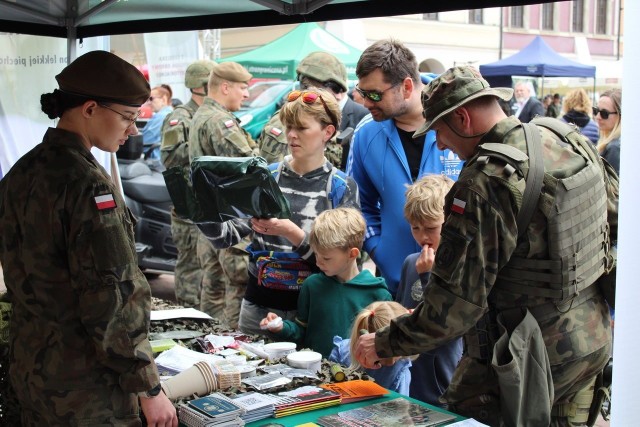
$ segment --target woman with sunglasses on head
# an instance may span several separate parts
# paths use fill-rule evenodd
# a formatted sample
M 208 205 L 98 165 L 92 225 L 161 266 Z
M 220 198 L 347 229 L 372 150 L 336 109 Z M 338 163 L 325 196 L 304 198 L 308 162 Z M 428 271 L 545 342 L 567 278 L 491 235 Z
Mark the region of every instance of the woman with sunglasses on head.
M 597 144 L 597 148 L 602 158 L 608 161 L 618 174 L 620 173 L 621 116 L 621 89 L 611 89 L 602 93 L 598 101 L 598 106 L 593 109 L 594 117 L 599 125 L 600 133 L 600 137 Z
M 0 258 L 13 311 L 10 322 L 10 361 L 9 376 L 19 404 L 23 426 L 96 425 L 140 426 L 139 407 L 143 412 L 149 426 L 178 426 L 175 408 L 162 391 L 148 336 L 151 300 L 149 285 L 137 265 L 132 215 L 126 206 L 120 191 L 89 151 L 93 147 L 113 153 L 131 136 L 138 133 L 135 123 L 142 105 L 149 96 L 149 84 L 135 67 L 109 52 L 95 51 L 80 56 L 55 77 L 60 88 L 41 96 L 42 111 L 51 119 L 58 119 L 57 126 L 47 130 L 41 143 L 20 159 L 0 182 Z
M 144 146 L 145 158 L 160 159 L 161 130 L 163 122 L 166 116 L 173 111 L 172 102 L 172 88 L 168 85 L 164 84 L 155 87 L 151 90 L 151 94 L 148 101 L 153 113 L 151 119 L 147 122 L 142 131 Z
M 340 108 L 334 96 L 324 89 L 310 88 L 308 90 L 291 92 L 280 112 L 280 118 L 284 126 L 290 152 L 281 163 L 271 164 L 270 168 L 282 192 L 289 203 L 292 215 L 290 219 L 266 219 L 234 220 L 223 223 L 198 224 L 201 229 L 216 247 L 227 247 L 237 243 L 244 237 L 253 232 L 249 265 L 249 281 L 241 307 L 239 328 L 243 333 L 275 336 L 267 330 L 260 328 L 260 322 L 271 311 L 283 319 L 293 320 L 296 313 L 297 301 L 303 278 L 317 270 L 314 255 L 310 247 L 308 235 L 313 221 L 320 212 L 337 207 L 359 207 L 357 183 L 333 167 L 324 154 L 326 145 L 338 128 L 341 116 Z M 295 264 L 299 273 L 293 273 L 294 280 L 285 280 L 293 275 L 290 270 L 279 273 L 277 269 L 263 268 L 259 275 L 259 266 L 264 264 L 261 254 L 273 252 L 290 257 L 291 264 Z M 336 186 L 341 186 L 340 197 L 333 197 Z

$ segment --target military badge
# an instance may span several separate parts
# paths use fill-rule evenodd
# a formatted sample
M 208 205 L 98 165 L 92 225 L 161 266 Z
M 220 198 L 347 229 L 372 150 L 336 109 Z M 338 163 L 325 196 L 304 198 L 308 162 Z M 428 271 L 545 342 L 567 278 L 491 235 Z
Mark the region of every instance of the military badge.
M 436 253 L 435 262 L 438 267 L 442 268 L 446 268 L 454 261 L 455 251 L 450 241 L 445 241 L 440 244 Z
M 178 124 L 179 122 L 179 120 L 175 119 L 171 120 L 170 120 L 169 124 L 170 126 L 174 126 Z
M 277 137 L 278 136 L 282 134 L 282 130 L 278 128 L 274 127 L 272 129 L 271 127 L 270 133 Z
M 106 195 L 102 195 L 94 197 L 95 202 L 98 209 L 98 210 L 102 210 L 114 208 L 116 207 L 116 204 L 114 199 L 113 194 L 104 194 Z
M 234 123 L 235 122 L 231 119 L 230 119 L 226 121 L 225 120 L 224 124 L 226 128 L 230 128 L 233 127 Z
M 465 209 L 466 203 L 466 202 L 456 198 L 454 198 L 451 210 L 452 211 L 459 214 L 463 214 Z

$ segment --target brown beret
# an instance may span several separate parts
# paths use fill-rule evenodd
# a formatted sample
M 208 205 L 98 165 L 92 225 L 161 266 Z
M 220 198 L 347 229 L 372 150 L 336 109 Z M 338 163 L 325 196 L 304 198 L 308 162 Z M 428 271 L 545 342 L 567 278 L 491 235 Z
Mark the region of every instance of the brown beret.
M 92 51 L 79 57 L 66 67 L 56 77 L 60 90 L 64 92 L 87 97 L 98 101 L 109 102 L 136 107 L 140 106 L 148 100 L 150 93 L 150 87 L 143 75 L 137 68 L 126 61 L 111 53 L 103 51 Z
M 224 62 L 217 65 L 213 68 L 212 73 L 221 78 L 233 82 L 247 82 L 253 77 L 241 64 L 234 62 Z

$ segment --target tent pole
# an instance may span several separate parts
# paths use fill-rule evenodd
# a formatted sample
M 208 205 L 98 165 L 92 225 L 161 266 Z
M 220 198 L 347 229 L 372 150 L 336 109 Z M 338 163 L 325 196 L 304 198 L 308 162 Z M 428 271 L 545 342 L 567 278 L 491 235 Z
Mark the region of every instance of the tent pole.
M 67 25 L 67 65 L 71 63 L 75 59 L 77 55 L 77 28 L 73 25 Z

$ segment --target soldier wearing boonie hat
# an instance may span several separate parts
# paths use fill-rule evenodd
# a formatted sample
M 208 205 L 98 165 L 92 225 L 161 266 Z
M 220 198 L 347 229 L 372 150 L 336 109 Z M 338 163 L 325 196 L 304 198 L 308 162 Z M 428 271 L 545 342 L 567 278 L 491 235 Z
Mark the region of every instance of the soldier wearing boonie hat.
M 392 327 L 359 337 L 354 357 L 366 368 L 372 368 L 378 360 L 430 351 L 461 335 L 466 348 L 448 388 L 440 399 L 451 411 L 489 425 L 586 425 L 592 402 L 596 377 L 608 363 L 612 346 L 610 312 L 597 280 L 606 266 L 605 238 L 612 225 L 606 218 L 617 219 L 616 210 L 606 211 L 618 198 L 606 188 L 602 169 L 588 139 L 555 119 L 541 118 L 528 125 L 504 112 L 498 102 L 512 97 L 511 88 L 491 88 L 476 70 L 468 66 L 451 68 L 423 88 L 422 100 L 426 122 L 417 133 L 436 130 L 438 147 L 449 147 L 467 161 L 446 198 L 440 244 L 432 260 L 432 272 L 422 297 L 422 303 L 411 315 L 395 319 Z M 534 188 L 533 198 L 525 197 L 525 188 Z M 532 186 L 538 177 L 541 189 Z M 532 214 L 522 221 L 521 212 Z M 553 129 L 565 136 L 562 142 Z M 592 268 L 602 270 L 586 273 Z
M 21 410 L 22 425 L 139 425 L 138 413 L 141 408 L 149 425 L 177 425 L 176 409 L 162 391 L 148 336 L 151 296 L 149 285 L 138 267 L 132 217 L 118 188 L 89 151 L 94 147 L 114 153 L 129 136 L 138 133 L 134 123 L 140 107 L 149 97 L 149 84 L 135 67 L 110 52 L 96 51 L 80 56 L 55 76 L 60 88 L 41 96 L 42 111 L 52 118 L 59 118 L 57 126 L 46 131 L 43 141 L 18 161 L 0 183 L 0 258 L 12 304 L 10 358 L 10 379 Z
M 473 68 L 468 66 L 451 68 L 424 87 L 422 93 L 423 115 L 426 120 L 425 124 L 414 133 L 414 137 L 425 134 L 434 123 L 457 108 L 475 99 L 485 96 L 494 96 L 508 102 L 513 96 L 513 90 L 509 88 L 491 88 L 488 82 Z
M 234 62 L 222 62 L 214 67 L 209 78 L 208 93 L 203 103 L 193 116 L 189 137 L 189 156 L 191 160 L 204 155 L 231 157 L 244 157 L 258 155 L 258 147 L 247 131 L 240 125 L 240 121 L 231 113 L 240 109 L 243 101 L 248 97 L 248 81 L 253 77 L 241 64 Z M 212 316 L 221 320 L 232 327 L 236 327 L 238 323 L 240 308 L 248 280 L 247 266 L 248 255 L 244 249 L 251 242 L 247 239 L 228 249 L 212 249 L 211 243 L 200 233 L 198 237 L 198 252 L 214 251 L 213 256 L 208 256 L 203 265 L 203 277 L 200 298 L 200 309 Z

